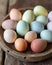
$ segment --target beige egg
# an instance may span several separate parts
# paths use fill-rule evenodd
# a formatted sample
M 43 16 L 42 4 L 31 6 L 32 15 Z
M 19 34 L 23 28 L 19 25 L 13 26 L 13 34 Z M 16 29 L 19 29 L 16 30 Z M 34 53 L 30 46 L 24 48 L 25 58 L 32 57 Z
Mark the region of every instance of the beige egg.
M 11 10 L 9 16 L 10 14 L 10 19 L 17 21 L 21 20 L 22 15 L 20 11 L 17 9 L 13 9 Z
M 15 31 L 16 28 L 16 24 L 18 23 L 12 20 L 8 19 L 4 21 L 3 20 L 2 27 L 4 29 L 14 29 Z
M 30 32 L 27 32 L 25 36 L 25 40 L 30 43 L 35 39 L 37 38 L 37 33 L 33 31 L 28 31 Z
M 17 37 L 17 36 L 16 32 L 10 29 L 6 29 L 4 32 L 3 37 L 4 35 L 4 40 L 8 43 L 14 43 Z

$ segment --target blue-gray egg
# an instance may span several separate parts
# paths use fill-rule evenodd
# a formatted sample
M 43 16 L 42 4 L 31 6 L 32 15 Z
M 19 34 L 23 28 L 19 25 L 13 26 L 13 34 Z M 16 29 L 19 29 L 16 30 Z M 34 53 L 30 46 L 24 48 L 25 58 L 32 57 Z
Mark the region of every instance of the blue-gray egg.
M 35 16 L 32 10 L 26 10 L 23 15 L 22 18 L 22 20 L 26 21 L 27 23 L 31 23 L 35 18 Z
M 33 21 L 30 25 L 31 26 L 31 30 L 36 32 L 39 33 L 43 30 L 44 30 L 44 25 L 37 21 Z
M 52 42 L 52 32 L 48 30 L 44 30 L 40 33 L 40 37 L 45 40 L 49 42 Z
M 16 29 L 17 33 L 22 36 L 24 36 L 29 30 L 29 24 L 22 20 L 20 20 L 17 24 Z
M 37 21 L 45 25 L 48 23 L 48 17 L 41 15 L 42 16 L 38 16 L 36 19 L 36 21 Z

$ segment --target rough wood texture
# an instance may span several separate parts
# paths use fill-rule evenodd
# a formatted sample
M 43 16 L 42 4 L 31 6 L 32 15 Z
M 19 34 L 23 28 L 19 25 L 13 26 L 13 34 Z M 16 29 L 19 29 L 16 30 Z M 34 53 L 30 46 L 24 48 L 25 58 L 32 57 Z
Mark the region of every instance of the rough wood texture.
M 1 21 L 4 17 L 6 14 L 7 2 L 7 0 L 3 1 L 5 0 L 0 0 L 0 26 L 2 22 Z M 2 60 L 3 56 L 2 58 L 3 54 L 3 52 L 0 47 L 0 65 L 2 65 L 3 61 Z
M 6 53 L 5 64 L 6 65 L 52 65 L 52 57 L 43 61 L 33 63 L 29 63 L 25 62 L 27 63 L 19 61 L 17 59 Z

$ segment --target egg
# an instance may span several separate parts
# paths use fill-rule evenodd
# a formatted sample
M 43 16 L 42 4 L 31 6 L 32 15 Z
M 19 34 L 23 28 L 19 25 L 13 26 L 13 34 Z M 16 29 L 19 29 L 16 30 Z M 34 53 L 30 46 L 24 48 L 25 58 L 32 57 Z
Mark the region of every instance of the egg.
M 3 36 L 5 41 L 8 43 L 14 43 L 17 37 L 17 36 L 16 32 L 10 29 L 6 29 L 4 32 Z
M 2 27 L 4 29 L 14 29 L 15 31 L 16 28 L 16 24 L 18 23 L 13 21 L 13 20 L 8 19 L 4 21 L 3 20 Z
M 26 21 L 27 23 L 31 23 L 35 18 L 34 14 L 32 10 L 26 10 L 23 15 L 22 18 L 22 20 Z
M 52 32 L 48 30 L 44 30 L 40 33 L 40 37 L 48 42 L 52 42 Z
M 31 46 L 31 50 L 34 52 L 40 52 L 44 51 L 47 46 L 47 42 L 44 40 L 40 39 L 36 39 L 32 41 Z
M 51 22 L 52 20 L 52 11 L 50 11 L 48 15 L 48 18 Z
M 49 22 L 47 25 L 47 29 L 51 31 L 52 31 L 52 22 Z
M 37 21 L 45 25 L 48 23 L 48 17 L 41 15 L 37 17 L 36 20 Z
M 27 43 L 24 39 L 20 38 L 16 39 L 16 40 L 14 45 L 17 51 L 22 51 L 20 52 L 27 50 L 28 45 L 27 44 Z
M 35 39 L 37 38 L 37 33 L 33 31 L 30 31 L 26 33 L 24 38 L 25 38 L 26 41 L 30 43 Z
M 48 12 L 46 8 L 40 5 L 38 5 L 34 7 L 34 11 L 33 9 L 35 15 L 37 16 L 41 15 L 48 16 Z
M 17 24 L 16 29 L 17 33 L 22 36 L 24 36 L 29 30 L 29 24 L 22 20 L 20 20 Z
M 9 14 L 11 20 L 17 21 L 21 20 L 22 16 L 21 12 L 17 9 L 13 8 L 13 10 L 12 8 Z
M 39 33 L 43 30 L 44 30 L 44 25 L 37 21 L 33 21 L 30 25 L 32 31 Z

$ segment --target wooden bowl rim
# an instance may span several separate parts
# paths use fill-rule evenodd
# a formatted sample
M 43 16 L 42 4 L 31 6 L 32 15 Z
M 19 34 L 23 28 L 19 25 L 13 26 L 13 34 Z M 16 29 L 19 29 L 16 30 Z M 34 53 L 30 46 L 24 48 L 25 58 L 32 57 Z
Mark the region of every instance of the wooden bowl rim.
M 15 57 L 19 58 L 19 57 L 23 59 L 25 58 L 23 57 L 26 57 L 30 59 L 31 58 L 35 58 L 36 61 L 36 57 L 40 58 L 41 57 L 41 58 L 47 56 L 45 55 L 49 55 L 49 57 L 52 56 L 52 49 L 49 50 L 45 52 L 36 54 L 27 54 L 27 55 L 23 53 L 16 52 L 16 51 L 8 47 L 3 40 L 1 36 L 0 37 L 0 47 L 6 52 Z M 18 10 L 22 11 L 21 10 L 29 9 L 33 9 L 33 7 L 27 7 L 25 8 L 19 8 Z M 4 21 L 9 15 L 9 14 L 5 16 L 2 21 Z M 28 59 L 27 58 L 27 60 L 28 60 Z M 40 60 L 41 60 L 42 59 L 40 59 Z M 25 61 L 26 61 L 26 60 L 25 59 Z M 32 61 L 32 60 L 31 59 L 31 61 Z M 33 59 L 33 61 L 34 61 L 34 60 Z

